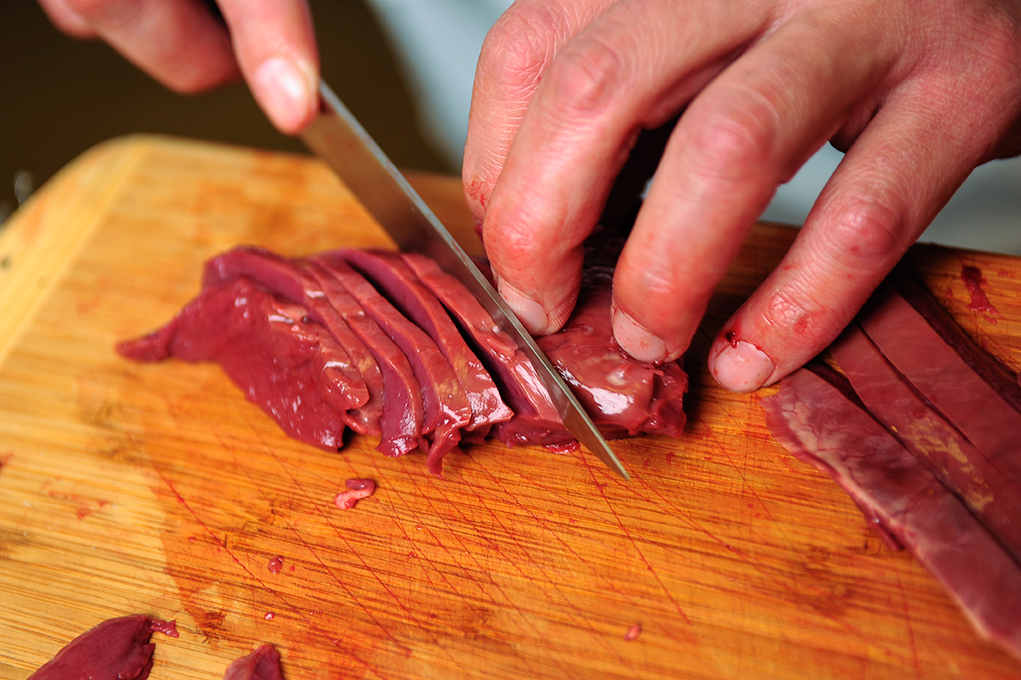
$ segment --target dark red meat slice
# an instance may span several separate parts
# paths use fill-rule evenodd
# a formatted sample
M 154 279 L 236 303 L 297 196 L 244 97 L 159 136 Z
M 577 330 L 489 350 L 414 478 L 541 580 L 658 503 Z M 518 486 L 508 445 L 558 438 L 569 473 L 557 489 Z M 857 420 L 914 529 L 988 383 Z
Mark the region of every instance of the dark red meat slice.
M 509 420 L 514 414 L 503 401 L 493 379 L 480 360 L 468 346 L 457 327 L 436 295 L 427 288 L 397 253 L 391 251 L 344 249 L 329 254 L 343 259 L 365 276 L 407 317 L 430 336 L 448 360 L 468 399 L 471 409 L 471 419 L 466 429 L 484 437 L 495 423 Z
M 1021 560 L 1021 485 L 1009 470 L 1002 469 L 996 460 L 989 459 L 921 397 L 906 379 L 891 366 L 857 324 L 853 322 L 830 348 L 830 352 L 849 380 L 856 394 L 875 418 L 913 454 L 927 465 L 940 481 L 963 500 L 980 521 L 1000 539 L 1016 560 Z
M 273 646 L 267 644 L 261 646 L 249 655 L 236 660 L 229 665 L 223 676 L 224 680 L 282 680 L 283 676 L 280 667 L 280 656 Z
M 280 299 L 247 278 L 238 278 L 207 287 L 164 327 L 142 338 L 120 344 L 118 351 L 128 358 L 151 361 L 173 356 L 190 361 L 216 360 L 251 401 L 263 408 L 290 437 L 329 450 L 340 449 L 345 424 L 341 412 L 327 401 L 320 386 L 323 376 L 324 359 L 319 355 L 322 346 L 331 342 L 329 334 L 320 325 L 305 322 L 306 308 Z
M 778 393 L 761 401 L 771 433 L 794 455 L 832 476 L 870 517 L 875 519 L 904 546 L 948 589 L 981 633 L 1021 655 L 1021 567 L 1004 547 L 972 514 L 964 503 L 934 476 L 927 467 L 901 445 L 888 431 L 848 396 L 849 386 L 841 388 L 804 368 L 785 378 Z
M 29 676 L 29 680 L 144 680 L 149 676 L 155 644 L 148 642 L 153 630 L 174 630 L 162 622 L 156 622 L 141 614 L 106 620 L 75 638 L 49 661 Z
M 497 424 L 494 434 L 509 447 L 518 444 L 560 445 L 576 441 L 564 428 L 558 412 L 531 363 L 507 334 L 500 330 L 492 318 L 475 298 L 452 276 L 441 270 L 434 260 L 421 255 L 406 253 L 401 256 L 420 279 L 440 300 L 472 340 L 480 356 L 495 377 L 504 397 L 516 415 L 509 421 Z
M 427 460 L 428 469 L 437 475 L 442 470 L 442 457 L 458 444 L 460 432 L 471 421 L 471 409 L 468 399 L 447 359 L 428 335 L 402 315 L 362 276 L 341 259 L 328 253 L 311 260 L 327 269 L 403 351 L 410 362 L 421 386 L 425 416 L 422 431 L 423 435 L 431 434 L 432 440 Z
M 305 271 L 314 278 L 330 305 L 371 353 L 382 373 L 384 401 L 381 422 L 382 438 L 376 449 L 387 455 L 396 456 L 405 454 L 417 448 L 422 435 L 423 419 L 422 389 L 415 376 L 408 358 L 330 272 L 314 262 L 304 264 Z
M 1007 372 L 997 362 L 967 339 L 959 328 L 944 326 L 939 333 L 926 319 L 939 319 L 937 314 L 923 316 L 904 298 L 888 286 L 878 290 L 860 314 L 862 328 L 892 366 L 909 381 L 930 406 L 951 423 L 1004 474 L 1021 481 L 1021 415 L 1012 402 L 1017 388 L 1016 380 L 996 376 Z
M 613 270 L 621 242 L 603 238 L 587 246 L 582 285 L 574 311 L 562 330 L 555 334 L 538 338 L 537 343 L 571 387 L 596 424 L 607 436 L 634 435 L 640 432 L 678 437 L 683 430 L 685 415 L 682 408 L 683 395 L 687 388 L 687 376 L 676 362 L 660 366 L 635 360 L 620 348 L 613 338 L 610 311 Z
M 332 382 L 327 383 L 327 395 L 330 399 L 336 387 L 350 385 L 352 389 L 364 389 L 369 397 L 360 407 L 351 409 L 344 414 L 345 423 L 359 434 L 379 434 L 384 402 L 382 373 L 371 353 L 329 302 L 314 278 L 304 272 L 294 263 L 266 250 L 252 247 L 238 247 L 206 262 L 203 278 L 204 286 L 240 277 L 250 278 L 278 295 L 305 306 L 311 319 L 325 327 L 346 355 L 338 358 L 330 367 L 332 371 L 340 371 L 337 375 L 331 374 Z

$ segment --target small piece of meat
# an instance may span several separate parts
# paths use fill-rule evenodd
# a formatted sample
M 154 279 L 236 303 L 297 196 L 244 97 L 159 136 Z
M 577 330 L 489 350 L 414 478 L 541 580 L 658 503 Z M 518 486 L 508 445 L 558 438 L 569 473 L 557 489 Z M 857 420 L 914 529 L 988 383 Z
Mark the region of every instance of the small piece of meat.
M 224 680 L 283 680 L 280 664 L 280 656 L 273 646 L 267 644 L 261 646 L 250 654 L 234 661 L 227 668 L 223 676 Z
M 640 622 L 637 622 L 631 626 L 625 635 L 624 638 L 625 641 L 630 642 L 637 640 L 640 636 L 642 632 L 642 626 Z
M 382 374 L 383 384 L 383 405 L 380 423 L 382 435 L 377 450 L 391 457 L 403 455 L 419 447 L 422 432 L 424 412 L 421 388 L 408 359 L 400 349 L 329 271 L 314 262 L 304 263 L 304 269 L 314 278 L 330 305 L 371 353 Z
M 336 279 L 402 350 L 410 362 L 421 387 L 425 414 L 422 430 L 422 435 L 432 435 L 427 460 L 428 469 L 435 474 L 441 474 L 443 456 L 455 447 L 460 439 L 460 432 L 471 422 L 471 408 L 468 399 L 447 359 L 428 335 L 400 313 L 361 275 L 339 258 L 328 253 L 311 259 L 333 275 Z
M 354 507 L 358 501 L 369 497 L 373 495 L 376 488 L 375 482 L 370 479 L 346 479 L 345 486 L 347 490 L 340 493 L 335 497 L 334 502 L 337 508 L 343 510 L 350 509 Z
M 613 337 L 610 313 L 613 271 L 623 241 L 603 237 L 590 242 L 586 248 L 586 258 L 581 289 L 573 313 L 560 332 L 537 339 L 537 343 L 571 387 L 594 422 L 609 437 L 642 433 L 680 437 L 686 418 L 682 407 L 683 395 L 687 389 L 687 376 L 676 362 L 659 366 L 634 359 L 619 347 Z
M 483 438 L 494 424 L 509 420 L 514 414 L 503 401 L 493 379 L 480 360 L 468 346 L 445 308 L 436 295 L 425 286 L 399 254 L 391 251 L 344 249 L 327 254 L 343 259 L 371 281 L 402 313 L 430 336 L 448 360 L 468 398 L 471 409 L 471 420 L 465 429 L 479 434 Z
M 550 446 L 563 445 L 575 442 L 574 438 L 566 431 L 556 408 L 542 384 L 534 367 L 509 336 L 500 329 L 490 315 L 456 278 L 442 270 L 434 260 L 419 254 L 406 253 L 401 256 L 419 278 L 437 297 L 472 340 L 480 358 L 491 372 L 515 415 L 508 421 L 497 424 L 493 432 L 505 445 L 534 444 Z
M 929 470 L 850 396 L 850 385 L 836 386 L 842 376 L 831 375 L 828 380 L 803 368 L 784 379 L 777 393 L 761 401 L 771 433 L 796 457 L 829 474 L 867 514 L 898 540 L 946 587 L 982 634 L 1001 643 L 1016 655 L 1021 655 L 1021 568 L 999 541 L 979 522 L 960 499 L 946 488 Z
M 341 408 L 335 399 L 336 385 L 342 387 L 339 391 L 342 396 L 355 390 L 364 390 L 368 396 L 359 407 L 348 410 L 344 416 L 345 423 L 358 434 L 380 434 L 384 400 L 382 374 L 371 353 L 329 302 L 317 282 L 294 263 L 264 249 L 252 247 L 239 247 L 217 256 L 206 263 L 203 274 L 203 287 L 245 276 L 278 295 L 306 307 L 312 320 L 326 328 L 343 353 L 328 364 L 332 380 L 324 381 L 325 395 L 337 408 Z M 333 375 L 331 371 L 339 371 L 340 375 Z
M 29 680 L 144 680 L 149 676 L 155 644 L 148 642 L 153 631 L 175 630 L 168 624 L 150 619 L 146 615 L 138 614 L 107 620 L 78 636 L 62 649 L 49 661 L 29 676 Z
M 878 421 L 937 476 L 943 484 L 960 497 L 983 524 L 1000 539 L 1017 561 L 1021 558 L 1021 483 L 998 465 L 998 460 L 990 459 L 917 393 L 911 384 L 891 366 L 855 321 L 843 333 L 830 347 L 830 352 L 865 406 Z
M 324 399 L 320 384 L 323 379 L 321 348 L 328 335 L 321 326 L 306 322 L 306 309 L 282 300 L 246 278 L 238 278 L 207 287 L 165 326 L 145 337 L 120 344 L 117 349 L 124 357 L 151 361 L 173 356 L 189 361 L 217 360 L 234 383 L 240 387 L 248 399 L 259 406 L 276 421 L 289 436 L 324 449 L 336 451 L 341 447 L 345 423 L 341 413 Z

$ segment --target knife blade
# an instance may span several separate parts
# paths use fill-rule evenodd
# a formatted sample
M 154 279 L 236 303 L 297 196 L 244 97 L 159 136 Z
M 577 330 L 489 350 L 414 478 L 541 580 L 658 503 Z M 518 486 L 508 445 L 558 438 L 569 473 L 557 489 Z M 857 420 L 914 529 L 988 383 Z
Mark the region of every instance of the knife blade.
M 434 259 L 443 270 L 457 278 L 475 297 L 503 331 L 508 334 L 531 362 L 562 418 L 566 429 L 600 460 L 628 481 L 629 475 L 558 372 L 483 274 L 327 84 L 319 80 L 320 109 L 314 120 L 300 135 L 305 145 L 330 166 L 402 250 L 422 253 Z

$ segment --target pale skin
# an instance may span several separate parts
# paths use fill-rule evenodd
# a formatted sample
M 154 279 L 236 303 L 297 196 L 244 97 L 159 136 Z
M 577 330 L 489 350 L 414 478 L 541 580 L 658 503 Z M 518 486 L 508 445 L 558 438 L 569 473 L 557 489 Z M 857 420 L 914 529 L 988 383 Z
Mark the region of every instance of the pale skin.
M 639 131 L 660 125 L 683 111 L 619 262 L 614 279 L 613 331 L 620 345 L 637 358 L 655 362 L 676 359 L 688 348 L 712 292 L 776 189 L 827 141 L 848 152 L 816 203 L 791 250 L 780 265 L 722 328 L 709 353 L 710 372 L 728 390 L 750 391 L 777 381 L 816 355 L 831 342 L 976 165 L 1021 152 L 1021 1 L 1012 0 L 722 0 L 518 0 L 491 30 L 478 65 L 463 172 L 468 204 L 482 229 L 501 292 L 532 332 L 552 333 L 566 321 L 578 293 L 583 241 L 596 225 L 608 192 Z M 242 73 L 272 120 L 286 133 L 298 132 L 312 116 L 317 63 L 307 8 L 300 0 L 220 0 L 230 35 L 193 0 L 40 0 L 56 24 L 71 34 L 101 36 L 162 81 L 181 91 L 199 91 Z M 287 87 L 273 81 L 286 67 L 263 68 L 276 57 L 295 65 Z M 165 15 L 161 22 L 139 20 L 137 5 Z

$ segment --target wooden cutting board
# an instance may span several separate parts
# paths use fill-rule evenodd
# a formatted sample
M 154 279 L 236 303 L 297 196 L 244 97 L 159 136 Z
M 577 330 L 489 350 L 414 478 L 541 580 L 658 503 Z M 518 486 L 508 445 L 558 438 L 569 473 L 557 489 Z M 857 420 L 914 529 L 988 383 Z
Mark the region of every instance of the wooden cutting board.
M 793 459 L 768 434 L 758 401 L 768 392 L 734 396 L 715 387 L 704 368 L 709 337 L 786 251 L 794 231 L 759 225 L 713 300 L 704 330 L 685 362 L 692 376 L 688 427 L 680 441 L 651 437 L 613 444 L 634 479 L 626 484 L 587 454 L 554 455 L 542 449 L 491 444 L 449 455 L 442 481 L 426 473 L 422 454 L 391 460 L 373 451 L 374 439 L 353 437 L 343 453 L 327 453 L 290 441 L 212 365 L 135 365 L 114 355 L 113 344 L 164 323 L 198 290 L 202 261 L 239 243 L 259 244 L 292 256 L 340 246 L 380 246 L 389 242 L 340 183 L 321 164 L 308 158 L 149 137 L 132 137 L 99 146 L 69 166 L 15 215 L 0 241 L 0 678 L 23 679 L 73 637 L 104 619 L 135 612 L 178 621 L 179 640 L 156 636 L 154 679 L 218 679 L 228 663 L 264 641 L 278 646 L 288 679 L 449 678 L 1000 678 L 1021 675 L 1021 663 L 977 637 L 964 616 L 914 559 L 886 548 L 848 498 L 826 477 Z M 1021 365 L 1021 261 L 1009 257 L 930 248 L 922 252 L 929 279 L 966 328 L 1013 366 Z M 456 179 L 418 176 L 412 181 L 449 226 L 470 245 L 475 243 Z M 372 477 L 379 491 L 352 511 L 338 511 L 332 499 L 348 477 Z M 994 312 L 977 312 L 961 277 L 962 264 L 980 267 Z M 282 556 L 283 570 L 271 574 L 268 562 Z M 642 624 L 638 640 L 624 640 L 635 623 Z

